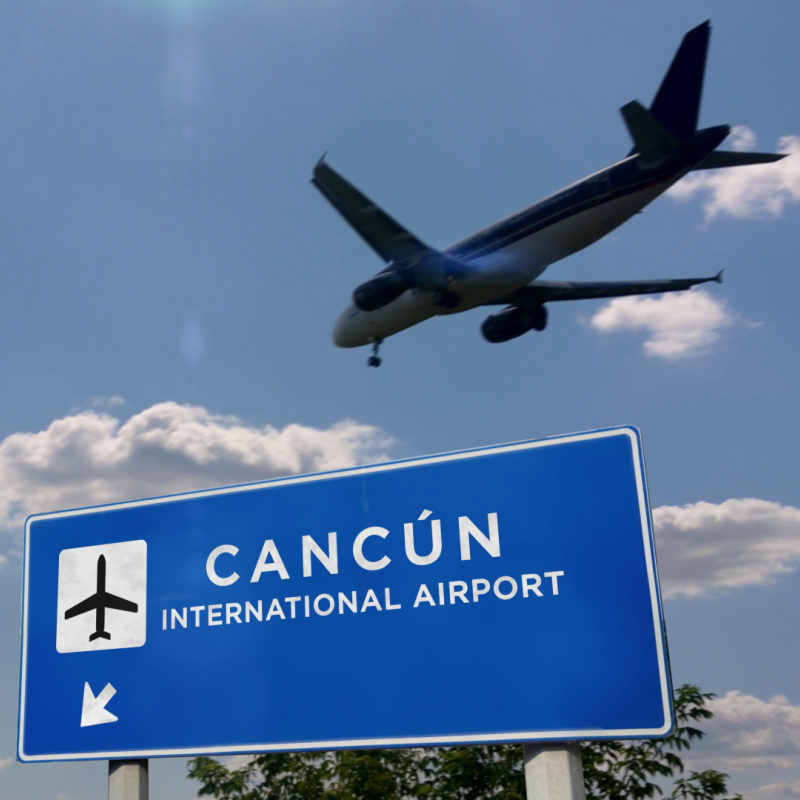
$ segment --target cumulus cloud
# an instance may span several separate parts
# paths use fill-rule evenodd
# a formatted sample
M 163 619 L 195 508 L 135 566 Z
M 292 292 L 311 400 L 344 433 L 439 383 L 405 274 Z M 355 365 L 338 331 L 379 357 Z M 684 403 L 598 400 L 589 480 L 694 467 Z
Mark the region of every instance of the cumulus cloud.
M 248 426 L 236 417 L 215 414 L 202 407 L 166 402 L 154 405 L 124 421 L 92 409 L 58 419 L 40 432 L 12 434 L 0 443 L 0 526 L 17 529 L 28 514 L 267 479 L 281 476 L 342 468 L 385 459 L 392 440 L 376 427 L 346 420 L 324 429 L 294 424 L 281 428 Z
M 792 704 L 786 697 L 778 695 L 766 700 L 738 691 L 730 691 L 712 701 L 708 705 L 715 717 L 701 726 L 707 735 L 682 759 L 690 770 L 716 769 L 731 773 L 748 773 L 748 781 L 752 782 L 757 775 L 754 770 L 768 770 L 769 782 L 754 790 L 747 790 L 746 796 L 766 800 L 776 800 L 800 798 L 800 783 L 796 779 L 796 767 L 800 753 L 800 706 Z M 776 770 L 791 770 L 783 780 Z
M 762 800 L 779 800 L 782 798 L 800 798 L 800 781 L 778 781 L 766 785 L 748 793 L 750 796 L 754 796 Z
M 779 138 L 776 152 L 790 154 L 786 159 L 772 163 L 696 172 L 691 173 L 671 188 L 667 194 L 675 199 L 684 201 L 698 197 L 702 197 L 706 223 L 724 214 L 740 219 L 755 219 L 781 216 L 786 206 L 800 201 L 800 137 L 791 135 Z M 743 126 L 733 128 L 730 144 L 733 150 L 750 151 L 754 149 L 756 141 L 753 131 Z
M 606 333 L 622 331 L 643 331 L 648 335 L 643 348 L 648 356 L 672 360 L 705 354 L 718 341 L 723 331 L 735 324 L 752 324 L 730 311 L 725 303 L 702 289 L 672 294 L 666 294 L 659 297 L 622 297 L 614 299 L 602 307 L 590 320 L 590 324 L 594 329 Z
M 800 706 L 792 704 L 786 697 L 778 695 L 766 700 L 737 691 L 729 691 L 724 696 L 716 698 L 708 704 L 715 717 L 703 726 L 706 736 L 693 752 L 691 760 L 693 769 L 710 767 L 723 770 L 786 769 L 793 767 L 800 752 Z M 763 786 L 760 793 L 771 796 Z
M 660 574 L 665 598 L 706 596 L 715 592 L 774 583 L 778 576 L 793 572 L 800 562 L 800 509 L 754 498 L 729 499 L 721 504 L 703 502 L 682 506 L 663 506 L 653 510 Z

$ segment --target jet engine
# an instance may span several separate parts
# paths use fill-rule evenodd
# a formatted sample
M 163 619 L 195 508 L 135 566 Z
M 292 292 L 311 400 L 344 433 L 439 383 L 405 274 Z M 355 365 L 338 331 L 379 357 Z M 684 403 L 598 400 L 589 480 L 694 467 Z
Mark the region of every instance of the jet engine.
M 547 322 L 547 312 L 543 304 L 531 308 L 512 305 L 495 314 L 490 316 L 482 323 L 481 332 L 486 340 L 493 343 L 500 343 L 516 338 L 533 329 L 540 331 L 545 329 Z
M 353 294 L 353 302 L 361 311 L 374 311 L 390 303 L 402 294 L 409 288 L 409 284 L 401 271 L 392 270 L 380 273 L 356 288 Z
M 353 293 L 354 304 L 362 311 L 374 311 L 394 301 L 408 289 L 413 288 L 432 291 L 434 304 L 451 309 L 456 307 L 460 301 L 459 295 L 450 289 L 451 281 L 467 273 L 471 269 L 445 253 L 430 253 L 411 261 L 392 262 L 390 267 L 357 287 Z

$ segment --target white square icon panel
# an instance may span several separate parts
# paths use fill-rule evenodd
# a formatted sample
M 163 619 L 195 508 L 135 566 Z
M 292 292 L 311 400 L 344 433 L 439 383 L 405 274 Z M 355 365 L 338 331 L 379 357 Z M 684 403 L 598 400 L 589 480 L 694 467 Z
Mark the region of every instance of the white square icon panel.
M 147 546 L 144 539 L 110 544 L 61 550 L 59 558 L 56 646 L 57 651 L 62 653 L 137 647 L 142 646 L 146 639 L 146 600 Z

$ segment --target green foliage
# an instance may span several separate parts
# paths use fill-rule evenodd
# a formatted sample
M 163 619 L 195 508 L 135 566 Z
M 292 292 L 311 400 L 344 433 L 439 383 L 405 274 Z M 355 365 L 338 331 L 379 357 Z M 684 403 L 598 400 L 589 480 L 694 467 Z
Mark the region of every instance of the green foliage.
M 255 756 L 241 767 L 229 768 L 206 756 L 189 761 L 189 777 L 201 781 L 200 795 L 223 800 L 525 800 L 522 748 L 518 745 L 483 745 L 463 747 L 264 754 Z M 669 738 L 656 740 L 583 742 L 582 751 L 587 800 L 645 800 L 662 794 L 661 785 L 684 772 L 680 752 L 689 750 L 692 742 L 704 736 L 696 724 L 713 716 L 705 703 L 714 696 L 686 684 L 675 691 L 676 729 Z M 669 800 L 726 800 L 728 776 L 712 769 L 675 779 Z
M 485 745 L 480 746 L 431 749 L 431 797 L 440 800 L 525 800 L 524 775 L 522 771 L 522 753 L 520 745 Z
M 699 721 L 710 719 L 713 715 L 705 703 L 715 696 L 710 693 L 703 693 L 696 686 L 684 685 L 675 690 L 674 701 L 676 720 L 676 730 L 666 739 L 653 740 L 588 742 L 581 745 L 587 800 L 640 800 L 663 794 L 658 782 L 683 772 L 683 763 L 677 753 L 689 750 L 692 742 L 703 737 L 703 732 L 694 725 Z M 727 795 L 727 775 L 711 770 L 700 773 L 692 772 L 689 777 L 677 779 L 670 797 L 674 800 L 713 800 Z

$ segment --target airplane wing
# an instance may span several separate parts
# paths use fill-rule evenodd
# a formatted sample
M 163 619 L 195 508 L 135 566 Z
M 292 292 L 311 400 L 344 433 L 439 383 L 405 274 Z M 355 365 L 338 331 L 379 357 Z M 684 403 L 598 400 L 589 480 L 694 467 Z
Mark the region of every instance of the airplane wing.
M 132 602 L 106 592 L 103 596 L 103 605 L 107 608 L 115 609 L 123 611 L 134 612 L 134 613 L 138 611 L 138 604 Z
M 69 619 L 97 608 L 99 603 L 99 598 L 97 593 L 72 607 L 65 612 L 65 619 Z
M 437 252 L 423 243 L 324 162 L 324 155 L 314 168 L 312 182 L 331 204 L 375 252 L 387 263 L 410 259 Z
M 514 304 L 523 306 L 557 301 L 606 298 L 687 290 L 693 286 L 708 282 L 722 282 L 722 270 L 716 276 L 694 279 L 675 279 L 643 281 L 597 282 L 559 282 L 537 281 L 484 305 Z

